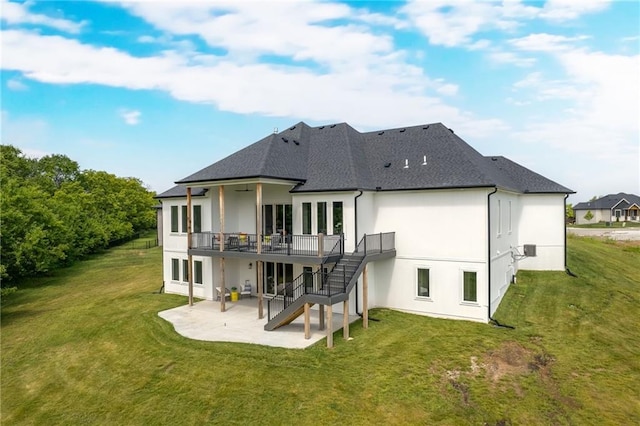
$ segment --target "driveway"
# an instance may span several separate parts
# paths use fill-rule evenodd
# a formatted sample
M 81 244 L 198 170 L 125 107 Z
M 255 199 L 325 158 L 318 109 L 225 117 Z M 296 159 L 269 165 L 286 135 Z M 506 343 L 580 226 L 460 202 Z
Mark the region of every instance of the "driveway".
M 567 227 L 567 232 L 574 235 L 581 236 L 599 237 L 608 238 L 615 240 L 640 241 L 640 228 L 618 228 L 614 229 L 608 228 L 579 228 Z

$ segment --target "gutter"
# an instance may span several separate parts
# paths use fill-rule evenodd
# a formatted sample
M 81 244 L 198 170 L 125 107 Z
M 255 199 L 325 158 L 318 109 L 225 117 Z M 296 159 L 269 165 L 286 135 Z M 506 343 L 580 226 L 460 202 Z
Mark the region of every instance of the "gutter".
M 494 186 L 494 190 L 487 195 L 487 263 L 487 279 L 488 301 L 488 316 L 489 322 L 494 324 L 497 326 L 502 328 L 515 329 L 515 327 L 501 324 L 491 316 L 491 252 L 492 254 L 491 245 L 491 214 L 490 201 L 491 195 L 495 194 L 498 190 L 498 188 Z

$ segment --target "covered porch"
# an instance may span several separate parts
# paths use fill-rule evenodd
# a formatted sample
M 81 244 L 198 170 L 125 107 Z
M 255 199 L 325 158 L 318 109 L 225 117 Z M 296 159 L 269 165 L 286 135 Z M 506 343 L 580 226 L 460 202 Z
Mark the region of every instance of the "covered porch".
M 294 349 L 303 349 L 310 346 L 327 337 L 326 330 L 320 328 L 319 310 L 315 309 L 310 310 L 310 339 L 305 339 L 304 326 L 304 318 L 301 316 L 289 324 L 272 331 L 265 331 L 264 327 L 268 318 L 257 319 L 255 314 L 258 303 L 258 298 L 246 298 L 236 302 L 226 303 L 226 312 L 221 312 L 218 306 L 221 302 L 209 301 L 198 301 L 191 306 L 187 305 L 159 312 L 159 316 L 172 324 L 177 333 L 185 337 L 196 340 L 255 344 Z M 329 330 L 338 330 L 342 328 L 344 319 L 342 314 L 334 313 L 332 317 L 332 326 Z M 360 317 L 356 315 L 351 315 L 347 318 L 350 324 Z

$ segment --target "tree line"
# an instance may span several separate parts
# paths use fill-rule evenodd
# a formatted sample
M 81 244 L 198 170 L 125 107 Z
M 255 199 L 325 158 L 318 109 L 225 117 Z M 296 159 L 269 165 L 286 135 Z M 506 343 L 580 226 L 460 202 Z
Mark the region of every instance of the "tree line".
M 0 276 L 3 286 L 21 277 L 37 275 L 70 263 L 107 246 L 114 241 L 129 238 L 141 231 L 155 227 L 154 193 L 146 189 L 140 179 L 129 177 L 119 177 L 103 171 L 81 170 L 78 163 L 63 155 L 51 155 L 36 159 L 27 157 L 17 148 L 10 145 L 0 145 Z

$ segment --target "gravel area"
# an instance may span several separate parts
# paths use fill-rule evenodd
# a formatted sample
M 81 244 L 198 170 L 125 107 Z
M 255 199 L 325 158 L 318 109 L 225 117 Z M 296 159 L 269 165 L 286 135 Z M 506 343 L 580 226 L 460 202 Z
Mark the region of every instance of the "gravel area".
M 570 234 L 581 236 L 602 237 L 617 240 L 640 241 L 640 228 L 636 228 L 622 229 L 618 228 L 614 229 L 606 228 L 577 228 L 567 227 L 567 232 Z

